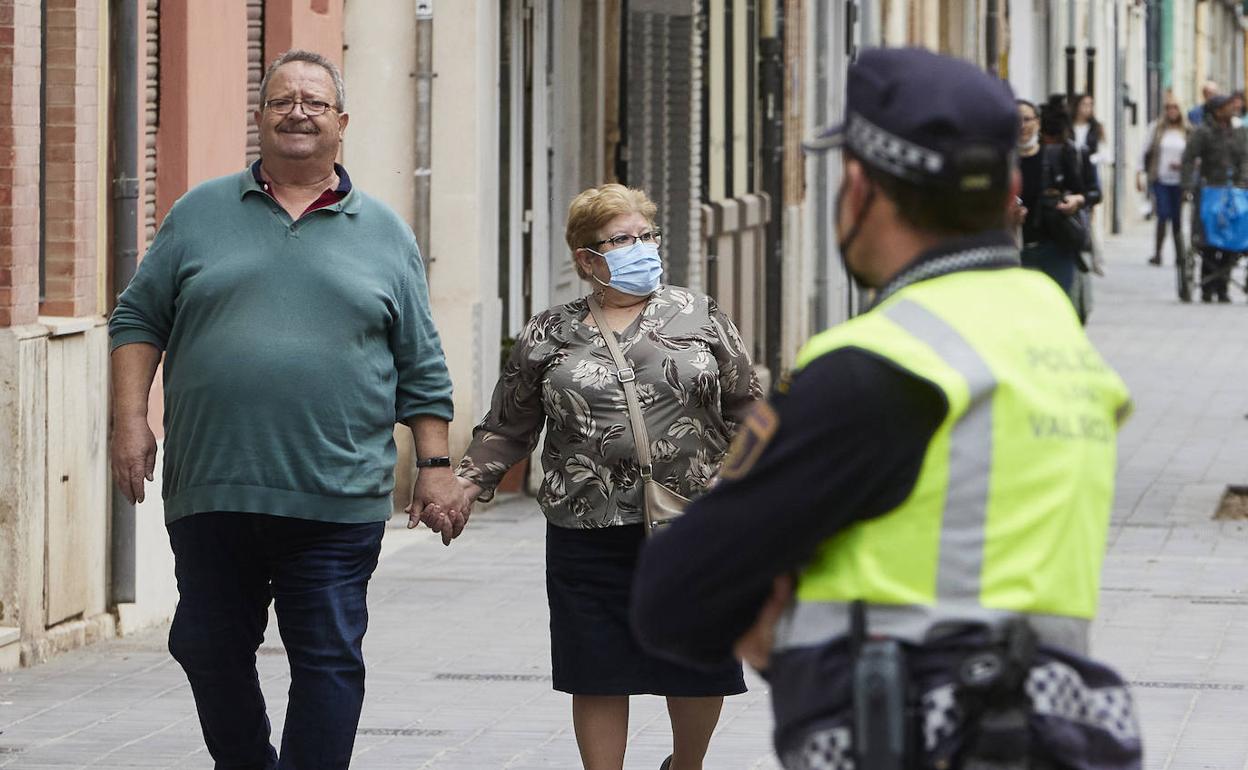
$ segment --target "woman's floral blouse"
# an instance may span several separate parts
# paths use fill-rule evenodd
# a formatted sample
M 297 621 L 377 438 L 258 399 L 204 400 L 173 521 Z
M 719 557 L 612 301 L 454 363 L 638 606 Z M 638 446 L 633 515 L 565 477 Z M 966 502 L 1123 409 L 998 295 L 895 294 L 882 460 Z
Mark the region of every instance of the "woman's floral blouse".
M 569 528 L 595 528 L 641 522 L 643 499 L 638 463 L 623 390 L 615 375 L 616 368 L 583 298 L 545 311 L 530 320 L 520 335 L 494 391 L 490 411 L 475 430 L 473 440 L 457 472 L 483 487 L 482 500 L 489 499 L 505 471 L 532 451 L 544 426 L 548 433 L 542 455 L 544 476 L 537 500 L 551 524 Z M 667 285 L 656 292 L 637 319 L 618 337 L 624 356 L 636 371 L 639 398 L 651 444 L 655 478 L 688 498 L 702 493 L 716 472 L 733 431 L 762 391 L 737 329 L 709 297 Z

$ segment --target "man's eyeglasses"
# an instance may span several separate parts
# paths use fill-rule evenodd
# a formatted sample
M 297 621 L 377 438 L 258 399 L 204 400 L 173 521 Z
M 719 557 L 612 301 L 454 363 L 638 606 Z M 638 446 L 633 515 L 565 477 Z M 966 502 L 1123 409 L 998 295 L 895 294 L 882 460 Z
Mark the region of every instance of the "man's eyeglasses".
M 613 237 L 589 244 L 592 248 L 608 244 L 615 248 L 620 248 L 629 247 L 639 240 L 643 243 L 649 244 L 652 243 L 657 246 L 661 245 L 662 233 L 660 229 L 655 229 L 636 236 L 629 234 L 620 234 Z
M 308 100 L 284 98 L 274 98 L 266 101 L 264 107 L 282 116 L 292 112 L 296 104 L 301 105 L 302 111 L 305 116 L 312 117 L 319 116 L 332 109 L 336 109 L 326 102 L 318 100 Z

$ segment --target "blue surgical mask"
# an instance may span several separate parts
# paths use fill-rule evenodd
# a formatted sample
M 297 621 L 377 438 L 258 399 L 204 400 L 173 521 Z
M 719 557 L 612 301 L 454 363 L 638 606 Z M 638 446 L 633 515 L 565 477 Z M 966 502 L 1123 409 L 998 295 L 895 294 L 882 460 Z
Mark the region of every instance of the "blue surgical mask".
M 662 264 L 657 245 L 653 243 L 644 243 L 638 239 L 629 247 L 613 250 L 605 253 L 593 252 L 606 259 L 611 275 L 609 283 L 604 283 L 594 275 L 594 280 L 603 285 L 634 296 L 646 296 L 652 293 L 659 287 L 662 275 Z

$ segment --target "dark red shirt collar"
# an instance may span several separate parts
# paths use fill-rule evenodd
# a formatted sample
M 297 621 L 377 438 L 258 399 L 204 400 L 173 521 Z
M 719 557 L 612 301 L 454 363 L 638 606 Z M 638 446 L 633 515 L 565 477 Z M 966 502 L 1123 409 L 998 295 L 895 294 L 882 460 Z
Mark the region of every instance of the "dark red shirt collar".
M 349 175 L 342 165 L 335 163 L 334 169 L 339 179 L 337 187 L 325 190 L 313 203 L 308 206 L 301 216 L 321 208 L 335 204 L 345 198 L 352 188 L 352 184 Z M 257 159 L 251 166 L 251 172 L 256 183 L 268 196 L 273 197 L 269 184 L 263 177 L 261 173 L 261 160 Z

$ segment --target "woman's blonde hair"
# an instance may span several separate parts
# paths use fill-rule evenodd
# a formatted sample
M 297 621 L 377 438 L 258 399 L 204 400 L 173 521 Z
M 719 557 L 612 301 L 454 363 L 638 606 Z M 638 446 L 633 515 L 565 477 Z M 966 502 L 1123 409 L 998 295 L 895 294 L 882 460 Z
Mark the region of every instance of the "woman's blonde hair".
M 576 196 L 570 204 L 565 235 L 566 242 L 573 252 L 598 240 L 601 229 L 614 218 L 623 214 L 639 213 L 653 224 L 657 213 L 657 206 L 642 190 L 613 183 L 585 190 Z M 581 278 L 588 278 L 583 273 L 578 263 L 577 271 Z
M 1179 118 L 1177 122 L 1169 125 L 1176 126 L 1185 131 L 1188 130 L 1186 114 L 1179 103 L 1172 89 L 1166 89 L 1163 96 L 1163 104 L 1161 116 L 1158 121 L 1158 125 L 1164 127 L 1168 124 L 1165 111 L 1168 106 L 1172 104 L 1179 108 Z

